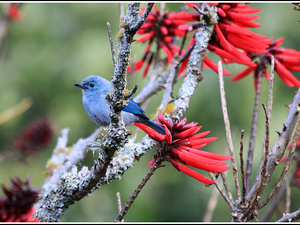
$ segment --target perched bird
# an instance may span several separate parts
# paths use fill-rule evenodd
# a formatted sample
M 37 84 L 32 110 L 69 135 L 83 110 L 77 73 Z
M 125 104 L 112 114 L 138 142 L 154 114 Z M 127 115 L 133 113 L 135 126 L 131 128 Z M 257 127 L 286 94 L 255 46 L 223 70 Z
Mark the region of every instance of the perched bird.
M 109 114 L 110 108 L 105 98 L 109 90 L 113 88 L 112 83 L 104 78 L 95 75 L 91 75 L 84 79 L 82 83 L 76 83 L 75 86 L 81 88 L 83 96 L 82 99 L 83 104 L 89 116 L 94 122 L 100 126 L 108 126 L 110 123 L 110 119 Z M 127 126 L 133 124 L 137 125 L 138 127 L 138 123 L 142 123 L 158 132 L 159 133 L 165 135 L 165 130 L 160 126 L 154 122 L 149 119 L 145 114 L 141 107 L 131 98 L 128 101 L 128 105 L 123 109 L 122 113 L 122 117 L 126 127 Z

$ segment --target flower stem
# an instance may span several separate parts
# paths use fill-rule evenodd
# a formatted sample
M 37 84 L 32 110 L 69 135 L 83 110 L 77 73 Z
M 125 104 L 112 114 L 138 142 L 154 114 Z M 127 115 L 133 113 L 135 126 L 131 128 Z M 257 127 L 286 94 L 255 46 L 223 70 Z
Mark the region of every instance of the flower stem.
M 262 70 L 259 70 L 257 76 L 257 86 L 256 90 L 254 107 L 253 111 L 252 124 L 250 138 L 248 154 L 247 160 L 246 173 L 246 193 L 248 193 L 250 189 L 251 177 L 251 173 L 253 161 L 253 155 L 255 140 L 255 136 L 257 125 L 259 109 L 259 104 L 261 92 L 262 76 Z
M 155 160 L 155 162 L 153 166 L 151 167 L 149 171 L 142 180 L 140 184 L 138 186 L 134 191 L 133 193 L 129 198 L 122 209 L 119 213 L 119 214 L 115 220 L 115 222 L 121 222 L 128 210 L 131 206 L 136 198 L 148 181 L 153 174 L 154 174 L 155 170 L 161 167 L 162 160 Z

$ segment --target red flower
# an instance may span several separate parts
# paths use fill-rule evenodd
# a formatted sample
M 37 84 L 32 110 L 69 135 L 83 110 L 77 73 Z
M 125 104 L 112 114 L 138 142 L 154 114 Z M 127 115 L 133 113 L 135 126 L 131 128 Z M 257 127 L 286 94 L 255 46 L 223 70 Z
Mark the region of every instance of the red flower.
M 271 63 L 271 55 L 274 55 L 275 70 L 282 81 L 287 85 L 291 87 L 296 86 L 298 89 L 300 86 L 300 81 L 296 78 L 293 75 L 290 71 L 300 71 L 300 52 L 293 49 L 284 48 L 280 47 L 284 40 L 284 37 L 270 43 L 268 49 L 267 47 L 268 52 L 264 54 L 260 54 L 248 53 L 248 56 L 253 60 L 256 58 L 261 58 L 261 62 L 254 67 L 249 67 L 244 70 L 231 79 L 234 81 L 241 79 L 249 74 L 254 71 L 255 83 L 256 84 L 258 70 L 262 69 L 263 72 L 267 80 L 269 80 L 269 75 L 267 69 L 267 65 Z
M 8 11 L 7 12 L 8 16 L 12 18 L 17 20 L 21 20 L 22 19 L 22 15 L 20 11 L 19 10 L 17 3 L 10 3 L 8 7 Z
M 209 42 L 208 49 L 218 55 L 223 59 L 225 59 L 229 62 L 233 62 L 247 65 L 250 67 L 255 67 L 256 65 L 251 59 L 244 51 L 257 53 L 266 53 L 268 45 L 270 42 L 266 37 L 255 33 L 247 29 L 246 27 L 257 27 L 262 25 L 251 21 L 260 17 L 256 15 L 248 15 L 251 13 L 257 13 L 261 11 L 261 9 L 249 8 L 249 5 L 242 3 L 206 3 L 210 5 L 216 6 L 219 18 L 218 22 L 215 26 L 212 36 Z M 218 73 L 218 66 L 206 57 L 204 58 L 204 66 L 212 69 Z M 179 27 L 182 29 L 193 30 L 200 26 L 196 24 L 184 27 L 183 26 Z M 198 4 L 190 3 L 185 4 L 191 8 L 199 8 Z M 223 71 L 224 75 L 230 75 L 229 71 Z M 241 51 L 238 49 L 245 50 Z
M 0 197 L 0 222 L 39 222 L 39 220 L 32 218 L 34 211 L 33 204 L 38 200 L 38 196 L 39 190 L 33 189 L 30 186 L 30 178 L 25 182 L 17 178 L 11 180 L 12 187 L 9 189 L 2 185 L 3 192 L 7 199 Z
M 163 50 L 167 57 L 168 62 L 171 66 L 172 62 L 173 56 L 179 53 L 180 49 L 177 45 L 174 44 L 174 37 L 182 37 L 185 35 L 185 31 L 179 28 L 179 26 L 184 24 L 189 21 L 197 21 L 199 16 L 200 15 L 188 13 L 182 11 L 177 13 L 175 12 L 170 12 L 166 11 L 162 15 L 158 8 L 154 4 L 154 11 L 151 11 L 146 20 L 144 24 L 137 32 L 137 34 L 143 34 L 134 43 L 144 42 L 148 42 L 144 55 L 141 60 L 140 60 L 134 64 L 133 73 L 141 69 L 145 62 L 147 62 L 146 70 L 144 71 L 143 78 L 145 77 L 147 73 L 153 57 L 153 54 L 150 54 L 150 48 L 155 41 L 159 48 Z M 127 72 L 131 72 L 131 66 L 128 66 Z M 142 14 L 146 7 L 143 7 L 140 13 Z M 185 50 L 181 52 L 184 54 Z
M 35 121 L 26 128 L 25 129 L 22 133 L 22 134 L 21 138 L 14 140 L 13 139 L 12 145 L 13 149 L 18 150 L 25 155 L 34 152 L 38 152 L 40 149 L 49 145 L 52 139 L 54 131 L 53 127 L 48 117 L 44 117 Z
M 215 184 L 215 182 L 205 177 L 187 166 L 188 166 L 214 173 L 226 172 L 231 167 L 225 166 L 226 162 L 220 162 L 231 158 L 231 156 L 217 154 L 203 151 L 197 149 L 204 147 L 208 143 L 214 141 L 217 137 L 209 137 L 203 138 L 211 131 L 207 131 L 196 134 L 202 126 L 197 127 L 197 123 L 192 123 L 186 124 L 187 119 L 186 118 L 178 122 L 172 122 L 172 120 L 166 121 L 161 113 L 158 115 L 158 124 L 165 128 L 166 135 L 159 134 L 152 129 L 142 124 L 138 124 L 140 128 L 146 132 L 149 136 L 151 138 L 156 141 L 157 145 L 161 147 L 161 155 L 160 160 L 171 162 L 174 167 L 180 171 L 194 178 L 207 185 Z M 148 164 L 152 167 L 156 159 L 155 158 Z

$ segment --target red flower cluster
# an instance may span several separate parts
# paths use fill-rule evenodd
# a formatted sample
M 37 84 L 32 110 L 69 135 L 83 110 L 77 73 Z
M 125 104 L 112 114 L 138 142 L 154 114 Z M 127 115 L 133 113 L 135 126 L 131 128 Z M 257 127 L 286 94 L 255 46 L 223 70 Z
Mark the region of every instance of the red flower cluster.
M 18 7 L 17 3 L 9 3 L 9 4 L 8 8 L 7 13 L 9 17 L 17 20 L 21 20 L 22 19 L 22 15 Z
M 183 12 L 177 12 L 179 13 L 165 11 L 162 15 L 158 8 L 154 5 L 154 11 L 151 11 L 146 20 L 144 24 L 137 32 L 137 34 L 144 34 L 140 37 L 134 43 L 144 42 L 148 42 L 145 53 L 141 60 L 140 60 L 134 64 L 133 73 L 141 69 L 145 62 L 147 62 L 146 68 L 143 74 L 143 78 L 146 76 L 154 55 L 149 51 L 154 41 L 156 42 L 159 48 L 163 50 L 167 57 L 168 62 L 171 66 L 172 62 L 173 56 L 179 53 L 180 49 L 177 45 L 174 44 L 174 37 L 183 37 L 186 32 L 178 27 L 182 25 L 189 21 L 195 21 L 199 20 L 199 15 L 195 14 L 191 15 L 188 19 L 183 16 L 189 13 Z M 131 66 L 128 66 L 127 72 L 131 72 Z M 142 14 L 145 9 L 144 6 L 140 13 Z M 184 54 L 184 51 L 181 53 Z
M 218 22 L 215 26 L 213 33 L 208 45 L 208 49 L 218 55 L 227 62 L 231 62 L 248 65 L 250 67 L 255 67 L 256 65 L 247 55 L 244 51 L 257 53 L 266 53 L 270 42 L 266 37 L 255 33 L 247 29 L 247 27 L 258 27 L 262 25 L 251 21 L 260 17 L 257 15 L 251 15 L 251 13 L 257 13 L 261 11 L 261 9 L 249 8 L 249 5 L 242 3 L 206 3 L 215 6 L 216 6 L 219 18 Z M 212 61 L 205 56 L 204 63 L 204 67 L 209 67 L 218 73 L 218 66 Z M 198 27 L 194 24 L 181 29 L 193 30 Z M 187 3 L 185 4 L 191 8 L 198 8 L 198 5 L 193 3 Z M 223 70 L 224 75 L 230 75 L 229 71 Z M 238 49 L 245 50 L 241 51 Z
M 192 123 L 186 124 L 187 119 L 186 118 L 178 122 L 172 122 L 172 120 L 166 121 L 161 112 L 158 117 L 158 124 L 165 128 L 166 136 L 158 133 L 152 129 L 142 124 L 139 124 L 141 129 L 149 135 L 149 137 L 156 141 L 157 145 L 161 147 L 161 160 L 170 162 L 175 168 L 207 185 L 215 184 L 215 182 L 207 178 L 186 166 L 186 165 L 209 172 L 218 173 L 227 171 L 230 167 L 224 165 L 227 163 L 221 161 L 230 159 L 231 156 L 217 154 L 203 151 L 197 149 L 204 147 L 208 143 L 213 141 L 217 138 L 215 137 L 202 138 L 211 132 L 207 131 L 196 134 L 202 126 L 197 127 L 197 123 Z M 153 166 L 155 159 L 153 159 L 148 165 Z
M 280 47 L 284 40 L 284 37 L 270 43 L 268 49 L 267 47 L 268 52 L 264 54 L 260 54 L 248 53 L 248 55 L 253 61 L 257 57 L 261 59 L 260 68 L 256 63 L 256 67 L 249 67 L 244 70 L 232 78 L 232 82 L 238 80 L 248 75 L 254 71 L 255 85 L 256 85 L 258 70 L 262 69 L 265 76 L 267 80 L 269 80 L 269 76 L 267 68 L 267 65 L 271 63 L 271 55 L 274 55 L 275 70 L 283 82 L 287 85 L 291 87 L 295 86 L 299 88 L 300 86 L 300 81 L 296 78 L 293 75 L 290 71 L 300 71 L 300 52 L 293 49 L 284 48 Z
M 12 179 L 11 180 L 12 187 L 9 189 L 2 185 L 2 189 L 6 198 L 0 197 L 0 222 L 39 222 L 39 220 L 32 218 L 34 211 L 33 205 L 38 199 L 38 195 L 39 191 L 31 188 L 30 185 L 30 179 L 24 182 L 18 178 Z
M 50 121 L 49 121 L 48 117 L 44 117 L 35 121 L 26 128 L 25 129 L 22 133 L 21 139 L 13 140 L 12 145 L 13 149 L 18 150 L 23 154 L 29 154 L 34 152 L 38 152 L 40 149 L 49 145 L 52 139 L 54 131 L 53 127 Z

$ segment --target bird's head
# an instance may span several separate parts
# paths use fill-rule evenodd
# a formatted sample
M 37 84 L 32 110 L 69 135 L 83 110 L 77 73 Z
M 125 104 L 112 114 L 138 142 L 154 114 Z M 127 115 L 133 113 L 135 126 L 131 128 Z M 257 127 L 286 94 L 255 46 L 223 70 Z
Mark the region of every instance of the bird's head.
M 83 93 L 92 93 L 102 91 L 107 92 L 111 87 L 111 83 L 107 80 L 99 76 L 93 75 L 91 75 L 86 78 L 81 83 L 77 83 L 74 85 L 82 89 Z

